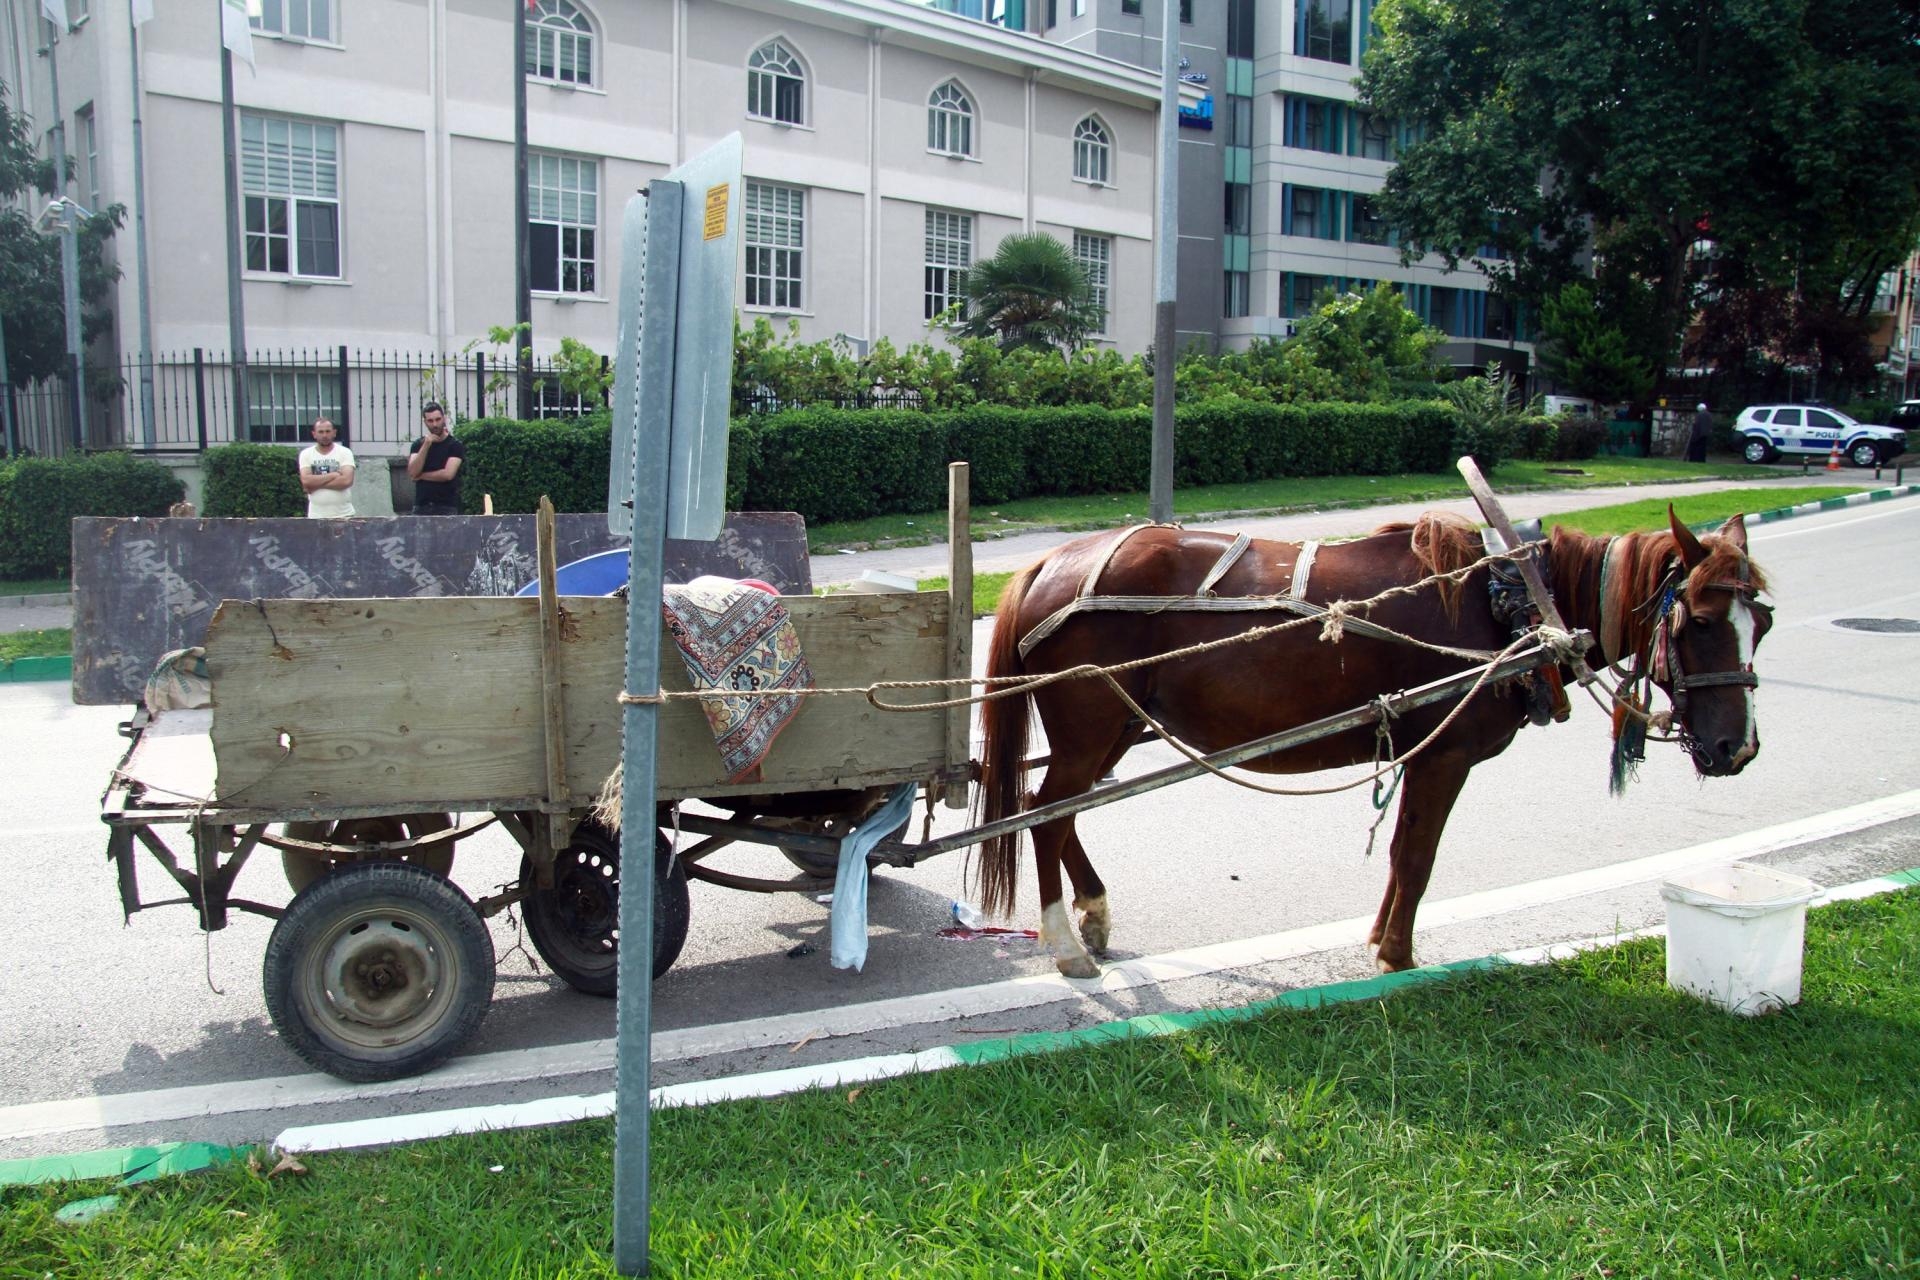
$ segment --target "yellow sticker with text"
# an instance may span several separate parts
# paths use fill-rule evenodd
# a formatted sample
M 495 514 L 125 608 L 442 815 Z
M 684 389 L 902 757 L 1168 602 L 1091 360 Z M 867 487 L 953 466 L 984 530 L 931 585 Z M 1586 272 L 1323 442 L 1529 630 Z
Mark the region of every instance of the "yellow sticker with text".
M 703 240 L 710 240 L 718 238 L 725 234 L 727 223 L 730 183 L 723 183 L 708 188 L 705 197 L 703 229 Z

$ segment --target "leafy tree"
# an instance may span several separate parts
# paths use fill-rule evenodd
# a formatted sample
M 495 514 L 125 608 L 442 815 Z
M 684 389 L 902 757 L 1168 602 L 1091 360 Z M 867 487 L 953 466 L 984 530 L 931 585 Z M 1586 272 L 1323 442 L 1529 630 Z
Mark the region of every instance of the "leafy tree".
M 1085 272 L 1064 244 L 1043 232 L 1005 237 L 993 257 L 973 265 L 965 275 L 966 317 L 958 331 L 964 337 L 995 340 L 1003 349 L 1023 347 L 1074 349 L 1100 319 Z
M 1920 239 L 1920 150 L 1888 141 L 1920 136 L 1920 6 L 1873 0 L 1707 0 L 1599 0 L 1571 7 L 1557 0 L 1384 0 L 1374 12 L 1380 26 L 1360 81 L 1362 99 L 1375 111 L 1413 123 L 1421 133 L 1390 174 L 1381 207 L 1409 255 L 1436 251 L 1453 264 L 1487 246 L 1503 255 L 1482 265 L 1507 295 L 1540 306 L 1578 273 L 1584 253 L 1650 289 L 1646 343 L 1664 369 L 1697 311 L 1733 288 L 1791 288 L 1812 305 L 1864 317 L 1877 280 Z
M 1624 329 L 1597 306 L 1593 289 L 1584 283 L 1570 283 L 1546 301 L 1542 319 L 1542 338 L 1537 349 L 1540 363 L 1559 385 L 1568 387 L 1573 393 L 1603 403 L 1642 402 L 1652 390 L 1656 365 L 1638 350 Z
M 17 384 L 60 374 L 65 368 L 65 318 L 59 237 L 38 232 L 33 220 L 57 189 L 53 162 L 35 157 L 30 121 L 9 106 L 6 85 L 0 81 L 0 298 L 9 376 Z M 103 247 L 125 216 L 123 206 L 114 205 L 81 223 L 78 236 L 83 339 L 90 341 L 111 327 L 111 315 L 104 305 L 109 289 L 121 272 L 104 260 Z
M 1296 323 L 1296 333 L 1286 346 L 1298 348 L 1308 361 L 1330 375 L 1341 399 L 1383 401 L 1393 397 L 1398 380 L 1431 377 L 1433 351 L 1445 338 L 1408 309 L 1398 291 L 1384 281 L 1364 295 L 1322 293 L 1312 313 Z

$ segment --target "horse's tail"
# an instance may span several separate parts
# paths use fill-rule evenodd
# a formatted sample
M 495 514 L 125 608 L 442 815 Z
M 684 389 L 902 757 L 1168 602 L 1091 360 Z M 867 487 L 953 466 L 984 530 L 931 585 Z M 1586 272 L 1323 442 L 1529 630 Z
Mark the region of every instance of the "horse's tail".
M 1022 691 L 981 703 L 983 738 L 981 777 L 977 798 L 978 818 L 984 824 L 1021 812 L 1024 799 L 1025 760 L 1029 734 L 1030 698 Z M 998 605 L 987 657 L 988 692 L 995 691 L 994 681 L 1021 673 L 1018 620 L 1024 599 L 1044 560 L 1016 574 L 1009 582 Z M 980 842 L 979 889 L 983 911 L 996 916 L 1010 915 L 1015 902 L 1020 851 L 1020 832 L 994 836 Z

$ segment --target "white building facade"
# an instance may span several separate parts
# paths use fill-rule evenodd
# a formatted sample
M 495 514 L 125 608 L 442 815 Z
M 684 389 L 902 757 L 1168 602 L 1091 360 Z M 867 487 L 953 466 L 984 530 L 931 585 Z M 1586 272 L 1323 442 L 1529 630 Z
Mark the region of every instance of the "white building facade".
M 618 230 L 625 202 L 648 181 L 735 130 L 745 135 L 745 245 L 739 296 L 742 320 L 797 321 L 802 339 L 922 341 L 972 264 L 1012 232 L 1045 231 L 1074 248 L 1101 288 L 1106 318 L 1099 340 L 1131 353 L 1150 343 L 1157 75 L 1143 68 L 900 0 L 264 0 L 253 34 L 254 70 L 235 60 L 247 346 L 258 375 L 248 397 L 282 436 L 342 392 L 328 368 L 275 371 L 275 350 L 382 351 L 433 361 L 485 344 L 488 328 L 514 323 L 513 19 L 526 13 L 533 348 L 546 356 L 565 335 L 606 353 L 614 344 Z M 138 28 L 152 350 L 225 352 L 229 338 L 218 7 L 214 0 L 156 0 L 156 17 Z M 125 0 L 66 0 L 70 26 L 57 43 L 62 115 L 81 171 L 68 193 L 89 204 L 134 204 L 132 33 Z M 13 103 L 43 129 L 53 124 L 39 0 L 6 0 L 0 64 Z M 95 344 L 90 363 L 115 362 L 137 350 L 136 231 L 131 214 L 113 246 L 121 270 L 112 347 Z

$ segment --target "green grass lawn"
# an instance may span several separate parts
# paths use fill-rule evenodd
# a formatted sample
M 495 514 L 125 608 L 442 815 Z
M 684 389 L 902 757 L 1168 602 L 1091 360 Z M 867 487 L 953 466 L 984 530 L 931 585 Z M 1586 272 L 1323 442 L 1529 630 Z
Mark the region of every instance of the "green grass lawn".
M 0 661 L 9 661 L 20 658 L 35 657 L 64 656 L 71 652 L 71 630 L 66 628 L 0 632 Z
M 1920 890 L 1811 912 L 1802 1004 L 1759 1020 L 1732 1017 L 1664 987 L 1664 942 L 1645 940 L 1545 967 L 1478 971 L 1374 999 L 865 1086 L 656 1114 L 653 1127 L 653 1275 L 665 1277 L 1555 1277 L 1897 1277 L 1920 1267 Z M 113 1189 L 101 1182 L 0 1190 L 0 1272 L 26 1277 L 593 1277 L 610 1275 L 611 1123 L 433 1141 L 381 1153 L 307 1156 L 307 1176 L 271 1179 L 240 1165 L 124 1190 L 119 1211 L 73 1227 L 53 1219 L 60 1204 Z
M 1452 473 L 1296 478 L 1175 490 L 1174 504 L 1176 519 L 1230 512 L 1277 513 L 1461 497 L 1467 494 L 1465 483 Z M 1501 464 L 1491 481 L 1500 492 L 1614 486 L 1676 480 L 1725 479 L 1755 482 L 1777 474 L 1730 458 L 1697 465 L 1668 459 L 1598 458 L 1579 462 L 1555 463 L 1512 461 Z M 1038 528 L 1082 529 L 1118 526 L 1148 517 L 1148 495 L 1134 494 L 1031 498 L 993 506 L 977 506 L 972 513 L 975 538 Z M 946 538 L 946 516 L 943 511 L 816 524 L 808 530 L 810 551 L 819 553 L 847 546 L 940 542 Z
M 0 597 L 14 597 L 27 595 L 64 594 L 71 592 L 71 585 L 66 578 L 44 578 L 13 581 L 0 581 Z

